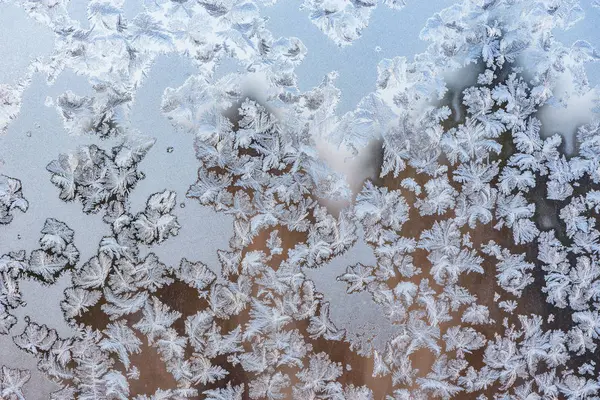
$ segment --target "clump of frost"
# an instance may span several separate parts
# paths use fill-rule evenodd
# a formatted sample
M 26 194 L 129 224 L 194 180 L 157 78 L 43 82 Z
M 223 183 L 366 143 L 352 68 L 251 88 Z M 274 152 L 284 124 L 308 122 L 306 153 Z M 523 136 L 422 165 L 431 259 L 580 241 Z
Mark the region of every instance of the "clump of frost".
M 367 28 L 372 11 L 376 7 L 378 2 L 375 0 L 363 1 L 323 0 L 305 0 L 300 8 L 308 11 L 310 21 L 315 25 L 330 39 L 340 46 L 348 46 L 361 37 L 363 30 Z M 382 3 L 392 9 L 397 10 L 402 9 L 406 4 L 406 0 L 383 0 Z
M 9 177 L 5 175 L 0 175 L 0 224 L 8 224 L 14 219 L 13 211 L 17 209 L 23 212 L 26 212 L 29 206 L 28 202 L 24 197 L 22 191 L 21 181 L 17 179 Z

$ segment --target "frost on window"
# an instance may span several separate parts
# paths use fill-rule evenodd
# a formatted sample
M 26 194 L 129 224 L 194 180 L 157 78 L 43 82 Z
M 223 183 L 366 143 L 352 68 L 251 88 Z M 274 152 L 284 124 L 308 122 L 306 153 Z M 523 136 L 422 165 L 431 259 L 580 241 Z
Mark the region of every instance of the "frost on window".
M 30 374 L 27 370 L 11 369 L 3 365 L 0 376 L 0 392 L 4 398 L 11 399 L 24 399 L 22 389 L 23 385 L 30 379 Z
M 14 210 L 19 210 L 22 212 L 26 212 L 29 206 L 27 201 L 23 195 L 21 181 L 18 179 L 12 178 L 5 175 L 0 175 L 0 224 L 8 224 L 14 219 Z
M 21 101 L 22 95 L 20 91 L 21 88 L 17 88 L 4 84 L 0 84 L 0 97 L 1 101 L 0 108 L 0 132 L 5 132 L 10 123 L 19 113 L 21 106 Z
M 420 55 L 400 54 L 373 62 L 374 82 L 354 82 L 371 89 L 350 113 L 339 114 L 335 107 L 345 91 L 334 70 L 320 78 L 321 83 L 305 91 L 296 73 L 312 43 L 271 32 L 261 10 L 270 2 L 166 0 L 135 2 L 113 0 L 87 2 L 83 19 L 67 1 L 15 1 L 31 19 L 52 31 L 56 43 L 48 57 L 33 62 L 19 84 L 0 84 L 0 141 L 8 146 L 22 146 L 23 126 L 38 99 L 55 119 L 44 121 L 46 151 L 28 162 L 32 171 L 15 171 L 8 155 L 0 164 L 0 332 L 6 349 L 0 347 L 0 399 L 25 399 L 37 373 L 54 382 L 49 399 L 295 399 L 592 399 L 600 397 L 600 382 L 596 356 L 600 331 L 600 118 L 596 113 L 599 93 L 592 79 L 599 56 L 590 40 L 559 41 L 561 31 L 575 32 L 587 6 L 573 0 L 461 1 L 430 16 L 419 36 L 428 46 Z M 366 28 L 376 2 L 304 1 L 312 22 L 338 45 L 351 46 Z M 143 132 L 129 116 L 156 58 L 173 54 L 193 65 L 193 73 L 182 78 L 163 70 L 162 89 L 147 103 L 156 129 Z M 194 242 L 182 252 L 189 218 L 210 218 L 222 213 L 232 220 L 224 246 L 215 249 L 210 240 Z M 28 280 L 60 288 L 54 314 L 35 318 L 24 292 Z M 549 123 L 546 113 L 565 108 L 589 97 L 585 121 L 566 133 Z M 29 80 L 45 78 L 51 97 L 27 92 Z M 87 85 L 61 81 L 63 73 L 76 73 Z M 151 173 L 160 167 L 172 180 L 158 184 Z M 199 237 L 216 236 L 208 221 L 193 226 L 209 231 Z M 175 252 L 174 263 L 164 260 L 164 242 Z M 383 2 L 392 9 L 404 7 L 404 1 Z M 174 155 L 188 158 L 186 163 L 171 164 Z M 350 259 L 360 249 L 368 255 Z
M 330 39 L 339 46 L 346 46 L 352 44 L 352 42 L 360 38 L 364 29 L 367 29 L 372 11 L 379 3 L 373 0 L 361 1 L 327 0 L 306 0 L 301 4 L 301 9 L 308 11 L 311 22 L 315 25 Z M 384 0 L 381 2 L 393 10 L 402 9 L 406 4 L 406 0 Z

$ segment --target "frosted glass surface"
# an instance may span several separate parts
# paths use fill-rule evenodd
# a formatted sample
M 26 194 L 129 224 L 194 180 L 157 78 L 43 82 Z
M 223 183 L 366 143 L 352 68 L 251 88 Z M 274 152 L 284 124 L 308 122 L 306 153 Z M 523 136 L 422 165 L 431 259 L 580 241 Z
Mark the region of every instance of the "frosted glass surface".
M 0 0 L 0 399 L 262 400 L 600 399 L 600 367 L 597 363 L 600 331 L 600 67 L 600 2 L 596 0 L 325 0 Z

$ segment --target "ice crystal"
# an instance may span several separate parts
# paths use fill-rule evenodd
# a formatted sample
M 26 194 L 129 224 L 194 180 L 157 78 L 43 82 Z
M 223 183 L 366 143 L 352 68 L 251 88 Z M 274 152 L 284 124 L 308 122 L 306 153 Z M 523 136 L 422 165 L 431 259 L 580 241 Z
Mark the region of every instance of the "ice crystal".
M 29 371 L 17 369 L 11 369 L 3 365 L 0 376 L 0 393 L 2 397 L 8 400 L 22 400 L 24 397 L 22 390 L 23 385 L 29 381 L 31 375 Z
M 0 175 L 0 224 L 8 224 L 14 219 L 13 210 L 18 209 L 25 213 L 30 205 L 24 197 L 22 191 L 21 181 L 17 179 L 9 177 L 5 175 Z
M 305 0 L 301 7 L 303 9 L 309 11 L 309 17 L 312 23 L 316 25 L 320 30 L 339 46 L 346 46 L 352 44 L 352 42 L 360 38 L 364 29 L 367 28 L 372 10 L 377 6 L 377 1 L 325 1 Z M 392 9 L 402 9 L 406 4 L 406 0 L 383 0 L 382 3 Z

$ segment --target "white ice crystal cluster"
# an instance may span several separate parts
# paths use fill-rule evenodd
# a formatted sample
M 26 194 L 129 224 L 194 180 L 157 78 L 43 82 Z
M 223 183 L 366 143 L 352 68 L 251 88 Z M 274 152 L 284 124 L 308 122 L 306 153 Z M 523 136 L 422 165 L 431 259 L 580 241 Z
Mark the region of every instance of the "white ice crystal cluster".
M 595 362 L 600 330 L 600 116 L 577 128 L 575 150 L 567 153 L 562 134 L 545 125 L 541 109 L 566 106 L 573 97 L 600 95 L 588 82 L 585 68 L 600 57 L 591 44 L 582 40 L 565 47 L 552 32 L 570 28 L 584 16 L 577 0 L 464 0 L 431 16 L 421 33 L 429 48 L 412 59 L 397 57 L 379 62 L 376 86 L 350 113 L 335 114 L 340 94 L 333 71 L 311 90 L 299 91 L 295 70 L 309 50 L 298 37 L 275 38 L 268 28 L 254 0 L 147 0 L 138 14 L 127 19 L 122 0 L 89 1 L 87 28 L 71 17 L 67 0 L 14 0 L 29 16 L 55 32 L 55 48 L 46 63 L 35 61 L 27 74 L 44 74 L 51 84 L 67 69 L 87 79 L 91 93 L 64 92 L 53 103 L 62 121 L 66 143 L 69 135 L 88 138 L 91 143 L 56 155 L 42 172 L 62 201 L 75 202 L 84 215 L 99 215 L 107 231 L 88 258 L 75 247 L 75 238 L 86 237 L 86 226 L 70 226 L 49 215 L 42 226 L 38 249 L 17 249 L 0 256 L 0 335 L 10 335 L 16 347 L 37 359 L 37 369 L 59 386 L 50 399 L 195 399 L 220 400 L 265 399 L 398 400 L 439 398 L 508 399 L 600 399 L 600 370 Z M 170 266 L 156 254 L 162 243 L 176 241 L 188 221 L 178 218 L 178 194 L 168 186 L 151 194 L 140 210 L 130 200 L 140 181 L 153 179 L 144 173 L 146 156 L 155 150 L 157 132 L 138 132 L 129 117 L 137 93 L 156 57 L 173 53 L 190 60 L 196 73 L 163 92 L 160 113 L 180 134 L 193 137 L 197 176 L 185 198 L 234 220 L 228 247 L 218 250 L 218 265 L 204 263 L 205 243 L 195 243 L 194 255 Z M 368 298 L 391 326 L 384 347 L 350 334 L 333 318 L 332 302 L 305 273 L 327 269 L 330 261 L 348 252 L 360 239 L 373 251 L 375 263 L 350 263 L 336 280 L 347 286 L 347 303 L 360 293 Z M 376 1 L 306 1 L 313 22 L 336 43 L 347 46 L 361 35 Z M 62 276 L 69 279 L 59 306 L 72 334 L 63 336 L 53 324 L 25 316 L 22 332 L 14 328 L 25 305 L 18 285 L 27 279 L 52 286 Z M 357 192 L 317 148 L 324 141 L 357 155 L 373 149 L 377 175 L 363 181 Z M 0 224 L 9 225 L 30 207 L 18 177 L 0 176 Z M 23 399 L 31 372 L 5 364 L 0 370 L 0 399 Z M 0 132 L 18 114 L 22 91 L 0 85 Z M 240 67 L 237 72 L 218 74 L 221 63 L 232 61 Z M 405 3 L 390 1 L 385 4 L 397 9 Z
M 9 177 L 5 175 L 0 175 L 0 224 L 8 224 L 14 219 L 13 210 L 18 209 L 25 213 L 28 208 L 28 201 L 23 197 L 21 181 L 17 179 Z
M 352 44 L 352 42 L 360 38 L 363 30 L 367 28 L 372 11 L 378 6 L 377 0 L 306 0 L 301 4 L 301 9 L 308 10 L 310 21 L 315 25 L 330 39 L 339 46 L 346 46 Z M 406 4 L 406 0 L 383 0 L 382 3 L 394 10 L 402 9 Z

